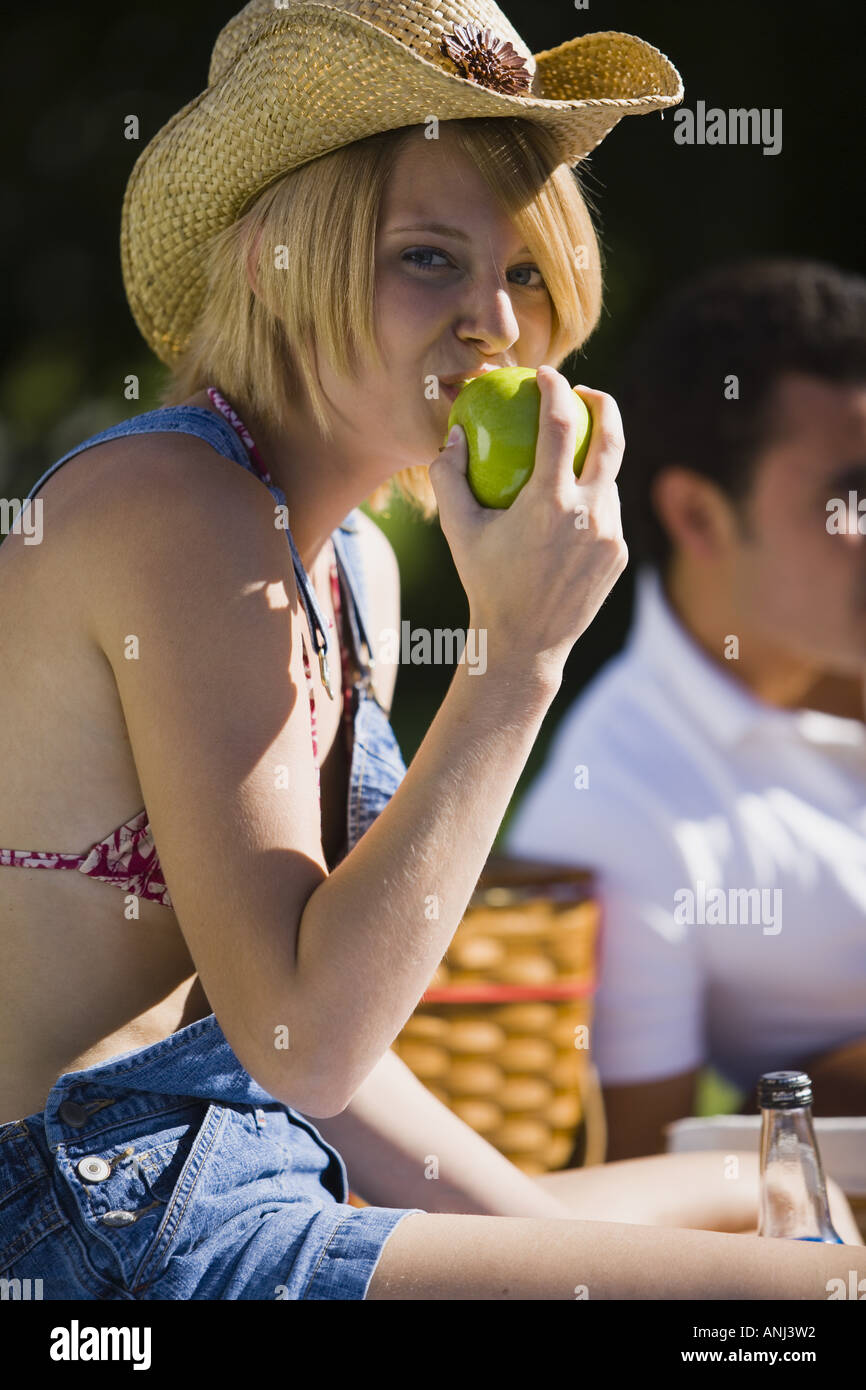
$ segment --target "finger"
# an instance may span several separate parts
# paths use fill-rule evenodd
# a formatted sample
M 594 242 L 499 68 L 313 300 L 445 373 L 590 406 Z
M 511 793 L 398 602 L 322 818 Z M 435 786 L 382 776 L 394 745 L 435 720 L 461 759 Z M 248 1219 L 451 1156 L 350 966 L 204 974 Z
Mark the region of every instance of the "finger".
M 534 488 L 543 490 L 546 496 L 555 496 L 563 505 L 570 506 L 573 501 L 575 478 L 573 463 L 579 420 L 579 412 L 567 379 L 551 367 L 544 365 L 537 370 L 536 380 L 540 394 L 539 424 L 534 469 L 530 483 Z
M 622 524 L 620 497 L 615 482 L 603 489 L 597 513 L 599 530 L 603 534 L 620 540 L 624 540 Z
M 459 527 L 477 519 L 483 510 L 472 492 L 467 480 L 468 450 L 465 433 L 462 426 L 456 425 L 454 429 L 454 435 L 428 467 L 428 474 L 436 497 L 442 529 L 446 534 L 451 525 Z
M 613 397 L 604 392 L 592 389 L 581 384 L 572 389 L 583 400 L 591 415 L 592 427 L 589 448 L 578 482 L 584 484 L 613 482 L 616 478 L 621 466 L 625 445 L 623 426 L 619 408 Z

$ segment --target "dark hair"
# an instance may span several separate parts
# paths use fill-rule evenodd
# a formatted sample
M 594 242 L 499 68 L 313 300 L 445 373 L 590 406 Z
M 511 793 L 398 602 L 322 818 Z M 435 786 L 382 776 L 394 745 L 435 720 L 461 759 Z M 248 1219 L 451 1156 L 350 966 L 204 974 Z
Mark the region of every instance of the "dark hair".
M 625 535 L 634 562 L 648 562 L 665 572 L 673 545 L 650 502 L 653 480 L 666 466 L 680 465 L 712 480 L 742 512 L 760 456 L 774 438 L 776 387 L 783 373 L 796 370 L 836 383 L 866 382 L 866 278 L 820 262 L 791 258 L 767 258 L 724 264 L 684 284 L 641 325 L 613 390 L 622 414 L 627 448 L 619 478 Z M 738 378 L 739 399 L 726 399 L 725 382 L 731 374 Z

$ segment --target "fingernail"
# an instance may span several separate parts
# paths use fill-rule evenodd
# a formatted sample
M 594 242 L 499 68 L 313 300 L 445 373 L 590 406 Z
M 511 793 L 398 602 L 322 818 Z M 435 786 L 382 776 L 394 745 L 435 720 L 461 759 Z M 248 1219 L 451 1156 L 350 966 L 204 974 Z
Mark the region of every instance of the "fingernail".
M 448 435 L 446 443 L 446 447 L 450 447 L 459 442 L 461 438 L 461 427 L 455 424 L 451 429 Z

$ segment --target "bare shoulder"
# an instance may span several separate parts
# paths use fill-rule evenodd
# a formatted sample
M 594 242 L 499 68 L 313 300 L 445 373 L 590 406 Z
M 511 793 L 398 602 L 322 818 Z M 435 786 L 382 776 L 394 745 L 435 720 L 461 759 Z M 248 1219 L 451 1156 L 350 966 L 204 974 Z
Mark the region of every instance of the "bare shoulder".
M 110 561 L 127 573 L 126 597 L 134 589 L 137 570 L 130 563 L 134 552 L 141 563 L 142 554 L 172 553 L 175 578 L 181 565 L 194 583 L 197 563 L 214 545 L 220 547 L 224 563 L 237 551 L 270 542 L 271 554 L 289 553 L 274 524 L 274 499 L 264 484 L 236 461 L 221 454 L 200 437 L 177 430 L 119 437 L 89 448 L 68 462 L 45 486 L 54 490 L 46 502 L 46 513 L 54 515 L 64 557 L 75 559 L 75 571 L 85 586 L 88 576 L 96 578 L 96 588 L 90 592 L 102 602 L 106 596 L 101 565 Z
M 241 529 L 261 537 L 263 522 L 273 538 L 273 498 L 264 485 L 237 462 L 222 455 L 199 437 L 175 430 L 117 437 L 85 447 L 46 477 L 36 494 L 42 519 L 42 542 L 38 548 L 39 563 L 27 566 L 27 590 L 36 608 L 61 615 L 66 625 L 92 637 L 91 602 L 102 604 L 112 596 L 105 583 L 104 564 L 108 559 L 125 571 L 130 587 L 137 578 L 132 554 L 142 548 L 153 548 L 156 537 L 175 547 L 178 564 L 189 551 L 188 538 L 193 532 L 205 538 L 215 525 L 225 531 L 232 517 Z M 10 570 L 32 558 L 32 550 L 14 551 L 15 535 L 10 546 L 4 546 L 4 561 Z
M 158 508 L 165 500 L 195 493 L 205 512 L 212 498 L 219 503 L 227 493 L 270 496 L 266 488 L 243 466 L 222 454 L 199 436 L 179 431 L 158 431 L 118 437 L 90 447 L 63 467 L 60 476 L 67 475 L 66 498 L 71 505 L 81 501 L 89 513 L 99 515 L 108 510 L 128 510 L 134 505 Z

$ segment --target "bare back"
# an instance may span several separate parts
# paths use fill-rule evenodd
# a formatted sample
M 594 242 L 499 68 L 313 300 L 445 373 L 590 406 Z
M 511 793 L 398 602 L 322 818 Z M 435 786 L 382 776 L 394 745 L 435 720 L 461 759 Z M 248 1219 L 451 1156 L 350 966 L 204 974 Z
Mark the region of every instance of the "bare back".
M 24 536 L 11 533 L 0 547 L 0 648 L 4 653 L 5 678 L 0 684 L 0 846 L 80 854 L 143 808 L 144 803 L 112 669 L 91 633 L 86 602 L 86 569 L 98 529 L 92 523 L 101 488 L 115 486 L 121 470 L 143 469 L 167 448 L 165 434 L 115 439 L 86 450 L 69 460 L 40 490 L 46 519 L 41 545 L 25 545 Z M 5 966 L 0 981 L 0 1124 L 43 1109 L 48 1091 L 61 1073 L 85 1068 L 129 1050 L 151 1044 L 212 1011 L 173 910 L 156 902 L 140 899 L 137 919 L 128 919 L 125 893 L 78 872 L 0 866 L 0 950 Z M 324 856 L 331 863 L 345 825 L 347 767 L 339 728 L 342 684 L 338 652 L 334 701 L 317 699 Z M 334 618 L 328 585 L 322 572 L 310 576 L 326 617 Z M 170 446 L 182 465 L 185 450 L 207 447 L 191 436 L 172 435 Z

